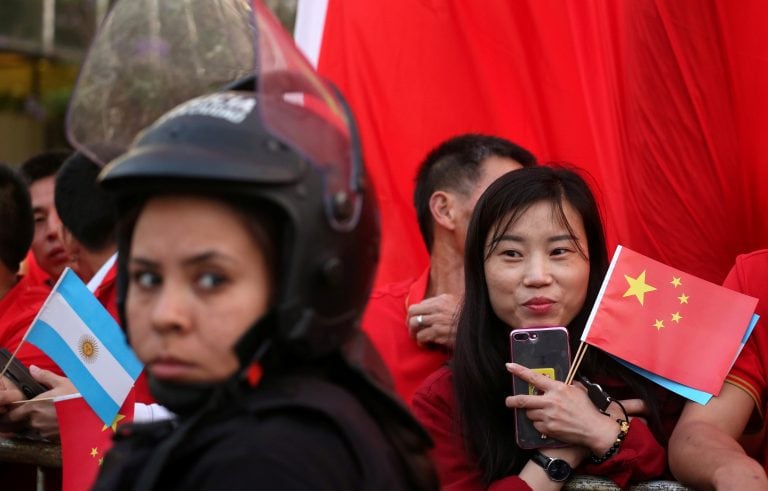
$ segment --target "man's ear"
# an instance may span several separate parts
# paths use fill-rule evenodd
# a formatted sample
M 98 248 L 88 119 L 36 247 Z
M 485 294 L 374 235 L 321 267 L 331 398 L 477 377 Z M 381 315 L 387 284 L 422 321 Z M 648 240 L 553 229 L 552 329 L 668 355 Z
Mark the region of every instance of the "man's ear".
M 451 231 L 455 229 L 455 224 L 454 222 L 456 213 L 454 209 L 455 201 L 455 196 L 451 193 L 444 191 L 435 191 L 431 196 L 429 201 L 430 211 L 434 221 L 440 226 Z

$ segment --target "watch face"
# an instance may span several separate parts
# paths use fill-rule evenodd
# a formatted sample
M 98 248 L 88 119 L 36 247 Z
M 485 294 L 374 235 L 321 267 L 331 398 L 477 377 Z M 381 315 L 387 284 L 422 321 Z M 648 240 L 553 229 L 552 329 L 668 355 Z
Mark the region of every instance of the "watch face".
M 570 466 L 566 461 L 559 459 L 554 459 L 550 461 L 550 462 L 546 470 L 552 480 L 557 481 L 563 481 L 569 478 L 571 474 L 572 470 Z

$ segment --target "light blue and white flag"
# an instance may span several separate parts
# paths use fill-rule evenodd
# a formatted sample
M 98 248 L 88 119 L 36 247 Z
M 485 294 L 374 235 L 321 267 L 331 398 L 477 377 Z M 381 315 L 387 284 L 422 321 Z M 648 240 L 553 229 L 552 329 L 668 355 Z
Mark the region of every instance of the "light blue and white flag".
M 113 318 L 71 269 L 66 267 L 24 338 L 36 346 L 57 363 L 91 407 L 106 425 L 110 426 L 142 370 L 143 366 L 127 343 L 124 333 Z

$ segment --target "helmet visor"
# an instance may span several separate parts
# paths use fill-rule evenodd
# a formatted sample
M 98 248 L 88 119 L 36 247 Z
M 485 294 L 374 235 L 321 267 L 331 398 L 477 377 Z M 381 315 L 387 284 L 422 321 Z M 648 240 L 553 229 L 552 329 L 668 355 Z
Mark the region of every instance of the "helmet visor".
M 256 61 L 254 20 L 248 0 L 121 0 L 115 3 L 92 43 L 79 75 L 67 113 L 67 135 L 71 144 L 97 162 L 103 165 L 124 152 L 139 132 L 176 105 L 197 96 L 217 90 L 227 83 L 254 73 Z
M 321 169 L 325 181 L 326 211 L 329 222 L 337 229 L 351 228 L 356 223 L 360 207 L 362 180 L 362 164 L 353 120 L 340 95 L 318 76 L 276 19 L 260 0 L 119 0 L 114 5 L 93 42 L 76 84 L 67 116 L 67 132 L 70 143 L 98 163 L 106 164 L 125 152 L 140 132 L 179 104 L 199 96 L 224 89 L 243 86 L 236 81 L 253 79 L 247 90 L 256 90 L 260 123 L 267 132 L 290 147 L 308 162 Z M 297 121 L 295 110 L 286 110 L 286 105 L 305 113 L 312 124 Z M 337 136 L 329 140 L 327 131 L 317 131 L 317 119 Z

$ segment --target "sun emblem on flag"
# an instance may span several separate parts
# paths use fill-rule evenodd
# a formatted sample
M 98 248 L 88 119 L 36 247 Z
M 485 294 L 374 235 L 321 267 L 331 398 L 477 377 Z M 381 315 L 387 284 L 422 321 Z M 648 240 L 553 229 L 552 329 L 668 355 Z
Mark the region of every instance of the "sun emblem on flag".
M 99 347 L 96 339 L 92 336 L 87 334 L 80 337 L 78 344 L 78 350 L 81 358 L 87 363 L 94 363 L 98 357 Z

